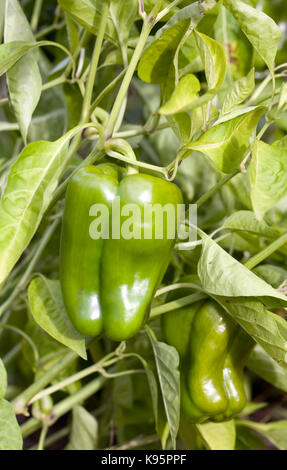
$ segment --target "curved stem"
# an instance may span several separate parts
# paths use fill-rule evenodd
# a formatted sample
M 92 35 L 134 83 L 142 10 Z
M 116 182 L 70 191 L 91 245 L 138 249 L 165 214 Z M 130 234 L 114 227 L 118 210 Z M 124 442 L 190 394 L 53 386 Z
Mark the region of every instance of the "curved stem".
M 160 167 L 150 164 L 144 162 L 136 161 L 138 160 L 133 160 L 125 156 L 118 152 L 108 149 L 107 148 L 106 153 L 111 157 L 120 160 L 134 166 L 140 167 L 153 171 L 160 173 L 166 176 L 166 169 L 162 167 Z

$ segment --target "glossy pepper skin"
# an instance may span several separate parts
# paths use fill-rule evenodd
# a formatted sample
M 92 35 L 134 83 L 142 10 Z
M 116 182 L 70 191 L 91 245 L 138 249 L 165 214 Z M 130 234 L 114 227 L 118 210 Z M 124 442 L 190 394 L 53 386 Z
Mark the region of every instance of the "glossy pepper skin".
M 181 363 L 181 401 L 183 413 L 191 420 L 195 422 L 201 422 L 207 419 L 214 421 L 224 421 L 241 412 L 246 403 L 246 397 L 243 379 L 243 370 L 249 354 L 253 346 L 254 342 L 234 320 L 213 300 L 206 301 L 197 303 L 163 315 L 162 322 L 163 333 L 167 342 L 178 350 Z
M 62 228 L 60 252 L 60 279 L 64 303 L 71 320 L 77 330 L 87 336 L 96 336 L 103 332 L 112 340 L 119 341 L 132 337 L 140 328 L 148 312 L 153 295 L 160 283 L 168 265 L 175 240 L 167 238 L 167 218 L 163 225 L 163 239 L 157 239 L 152 235 L 151 239 L 135 238 L 125 239 L 120 236 L 117 240 L 111 237 L 112 206 L 116 196 L 120 196 L 120 207 L 126 204 L 137 204 L 143 214 L 145 204 L 171 204 L 176 208 L 176 204 L 182 204 L 182 194 L 177 186 L 160 178 L 145 174 L 124 175 L 124 168 L 111 164 L 101 164 L 80 169 L 70 180 L 67 190 Z M 109 212 L 108 227 L 110 238 L 92 239 L 89 232 L 96 214 L 90 209 L 95 203 L 107 205 Z M 142 237 L 144 233 L 144 226 L 141 219 L 137 219 L 138 228 Z M 121 216 L 120 225 L 129 217 Z

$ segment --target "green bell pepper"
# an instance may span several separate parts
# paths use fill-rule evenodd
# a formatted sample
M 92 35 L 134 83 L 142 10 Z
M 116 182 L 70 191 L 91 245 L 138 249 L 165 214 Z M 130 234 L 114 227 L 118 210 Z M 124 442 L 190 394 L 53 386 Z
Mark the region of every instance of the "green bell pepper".
M 177 205 L 182 203 L 182 193 L 176 185 L 161 178 L 145 174 L 125 174 L 125 168 L 112 164 L 101 164 L 80 169 L 71 179 L 67 189 L 62 228 L 60 252 L 60 280 L 64 303 L 69 317 L 77 330 L 87 336 L 96 336 L 103 332 L 113 340 L 120 341 L 130 338 L 140 329 L 149 310 L 152 298 L 163 277 L 169 263 L 175 239 L 168 236 L 169 227 L 167 218 L 163 217 L 162 238 L 156 238 L 154 218 L 142 221 L 146 204 L 170 204 L 174 207 L 177 225 Z M 127 222 L 127 212 L 123 216 L 122 209 L 128 204 L 136 205 L 139 209 L 141 218 L 136 219 L 134 226 L 141 238 L 126 239 L 121 235 L 117 238 L 112 237 L 112 225 L 114 216 L 119 217 L 120 227 Z M 103 204 L 108 210 L 108 220 L 103 222 L 105 231 L 109 231 L 109 237 L 103 236 L 97 239 L 91 237 L 91 230 L 94 222 L 92 216 L 97 215 L 93 210 L 93 204 Z M 117 196 L 121 199 L 117 212 L 112 210 Z M 146 228 L 150 229 L 151 238 L 143 238 Z
M 246 403 L 246 396 L 244 387 L 243 370 L 254 342 L 223 308 L 211 300 L 196 303 L 165 314 L 162 319 L 162 327 L 164 336 L 167 343 L 175 347 L 179 353 L 181 366 L 181 404 L 184 415 L 196 423 L 209 419 L 213 421 L 224 421 L 241 412 Z M 180 290 L 175 296 L 186 295 L 186 291 Z M 188 283 L 188 277 L 182 281 Z

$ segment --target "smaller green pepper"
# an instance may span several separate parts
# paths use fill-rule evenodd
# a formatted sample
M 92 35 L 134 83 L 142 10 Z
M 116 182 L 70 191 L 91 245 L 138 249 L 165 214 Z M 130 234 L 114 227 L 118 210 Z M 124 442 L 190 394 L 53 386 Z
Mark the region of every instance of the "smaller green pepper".
M 162 319 L 162 328 L 167 343 L 175 347 L 180 355 L 181 365 L 181 403 L 184 414 L 191 420 L 200 422 L 209 419 L 216 421 L 224 421 L 239 413 L 244 407 L 246 403 L 246 396 L 244 388 L 243 371 L 245 364 L 254 342 L 232 318 L 228 313 L 213 300 L 202 301 L 165 314 Z M 188 282 L 187 278 L 182 282 Z M 177 291 L 176 296 L 181 295 Z

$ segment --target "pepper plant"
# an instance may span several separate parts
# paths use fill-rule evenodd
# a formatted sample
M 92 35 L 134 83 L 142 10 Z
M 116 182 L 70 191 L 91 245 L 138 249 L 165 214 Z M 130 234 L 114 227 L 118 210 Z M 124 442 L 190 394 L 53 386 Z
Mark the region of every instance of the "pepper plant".
M 285 393 L 287 389 L 286 259 L 287 253 L 287 94 L 286 9 L 283 1 L 251 0 L 46 0 L 0 0 L 0 182 L 1 186 L 0 225 L 0 449 L 175 449 L 287 449 L 287 414 Z M 127 305 L 112 304 L 105 329 L 92 330 L 85 324 L 80 333 L 66 306 L 74 303 L 73 284 L 65 281 L 75 267 L 80 288 L 93 289 L 94 264 L 97 259 L 92 243 L 86 243 L 81 234 L 90 215 L 79 216 L 83 201 L 81 191 L 70 196 L 64 224 L 73 225 L 79 250 L 63 235 L 61 258 L 59 254 L 63 211 L 76 177 L 84 172 L 101 173 L 100 167 L 116 168 L 139 181 L 132 189 L 137 198 L 143 181 L 152 181 L 159 201 L 168 201 L 173 191 L 197 209 L 197 224 L 189 224 L 194 238 L 174 240 L 172 253 L 153 241 L 144 261 L 139 241 L 125 258 L 125 244 L 111 244 L 98 268 L 104 277 L 102 298 L 109 304 L 113 287 L 128 277 L 132 284 L 143 275 L 157 276 L 143 301 L 139 288 L 134 301 L 141 311 L 132 330 L 123 331 Z M 89 182 L 83 179 L 85 198 L 91 197 Z M 216 393 L 221 393 L 221 402 L 215 405 Z M 203 386 L 206 381 L 215 393 Z

